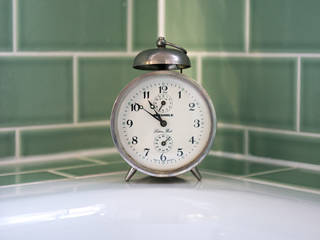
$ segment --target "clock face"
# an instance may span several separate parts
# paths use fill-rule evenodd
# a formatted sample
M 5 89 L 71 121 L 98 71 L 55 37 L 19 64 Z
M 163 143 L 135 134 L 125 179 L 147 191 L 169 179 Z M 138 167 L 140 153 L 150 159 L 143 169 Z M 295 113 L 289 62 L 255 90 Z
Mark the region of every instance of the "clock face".
M 117 99 L 112 112 L 111 123 L 112 135 L 115 143 L 124 159 L 133 167 L 147 174 L 158 176 L 171 176 L 179 174 L 188 170 L 197 165 L 208 152 L 212 143 L 215 134 L 216 122 L 214 109 L 209 98 L 203 89 L 190 80 L 184 75 L 174 72 L 163 71 L 145 74 L 129 83 L 122 91 Z

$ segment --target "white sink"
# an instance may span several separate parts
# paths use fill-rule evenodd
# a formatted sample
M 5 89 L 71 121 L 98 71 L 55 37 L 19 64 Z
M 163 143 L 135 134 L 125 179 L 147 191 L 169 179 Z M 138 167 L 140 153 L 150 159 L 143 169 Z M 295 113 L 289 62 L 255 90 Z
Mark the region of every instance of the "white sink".
M 197 182 L 192 176 L 170 179 L 156 179 L 139 175 L 134 177 L 131 183 L 123 183 L 124 174 L 106 176 L 48 183 L 18 187 L 0 188 L 0 240 L 29 239 L 37 240 L 52 239 L 90 239 L 94 240 L 107 239 L 243 239 L 308 239 L 320 239 L 320 195 L 296 191 L 236 180 L 205 174 L 203 182 Z

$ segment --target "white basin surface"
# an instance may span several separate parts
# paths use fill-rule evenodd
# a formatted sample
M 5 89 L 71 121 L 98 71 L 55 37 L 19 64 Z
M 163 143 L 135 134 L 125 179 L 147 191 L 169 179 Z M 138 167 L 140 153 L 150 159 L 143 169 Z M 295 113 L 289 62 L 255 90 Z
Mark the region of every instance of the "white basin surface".
M 0 240 L 29 239 L 37 240 L 50 239 L 90 239 L 94 240 L 107 239 L 279 239 L 309 239 L 320 239 L 320 195 L 232 179 L 206 174 L 201 182 L 190 176 L 168 179 L 158 179 L 137 175 L 129 184 L 123 181 L 124 174 L 113 175 L 44 183 L 17 187 L 0 188 Z

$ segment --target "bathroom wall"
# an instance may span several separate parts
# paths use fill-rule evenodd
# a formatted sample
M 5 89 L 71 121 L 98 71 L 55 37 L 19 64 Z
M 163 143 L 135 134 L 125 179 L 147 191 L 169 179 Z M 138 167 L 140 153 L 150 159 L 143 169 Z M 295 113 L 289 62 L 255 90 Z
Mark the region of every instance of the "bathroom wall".
M 117 94 L 126 83 L 143 72 L 131 69 L 132 60 L 139 50 L 153 47 L 157 36 L 164 35 L 168 40 L 186 48 L 192 60 L 192 68 L 185 72 L 204 86 L 212 98 L 218 116 L 218 128 L 216 140 L 211 155 L 235 159 L 245 159 L 315 169 L 320 169 L 320 112 L 317 107 L 320 97 L 320 34 L 318 30 L 320 2 L 315 0 L 300 1 L 296 0 L 175 0 L 171 1 L 159 0 L 67 0 L 0 0 L 0 156 L 3 161 L 14 159 L 62 155 L 80 151 L 87 153 L 104 152 L 113 147 L 108 128 L 111 107 Z

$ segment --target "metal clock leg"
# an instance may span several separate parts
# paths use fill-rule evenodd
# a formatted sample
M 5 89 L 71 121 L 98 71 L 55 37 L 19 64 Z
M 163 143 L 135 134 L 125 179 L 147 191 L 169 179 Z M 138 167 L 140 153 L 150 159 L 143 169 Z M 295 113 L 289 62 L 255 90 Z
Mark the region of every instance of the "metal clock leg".
M 201 181 L 201 177 L 202 178 L 200 173 L 197 167 L 195 167 L 191 169 L 192 174 L 200 181 Z
M 130 168 L 125 179 L 126 182 L 128 182 L 136 172 L 137 170 L 134 168 Z

